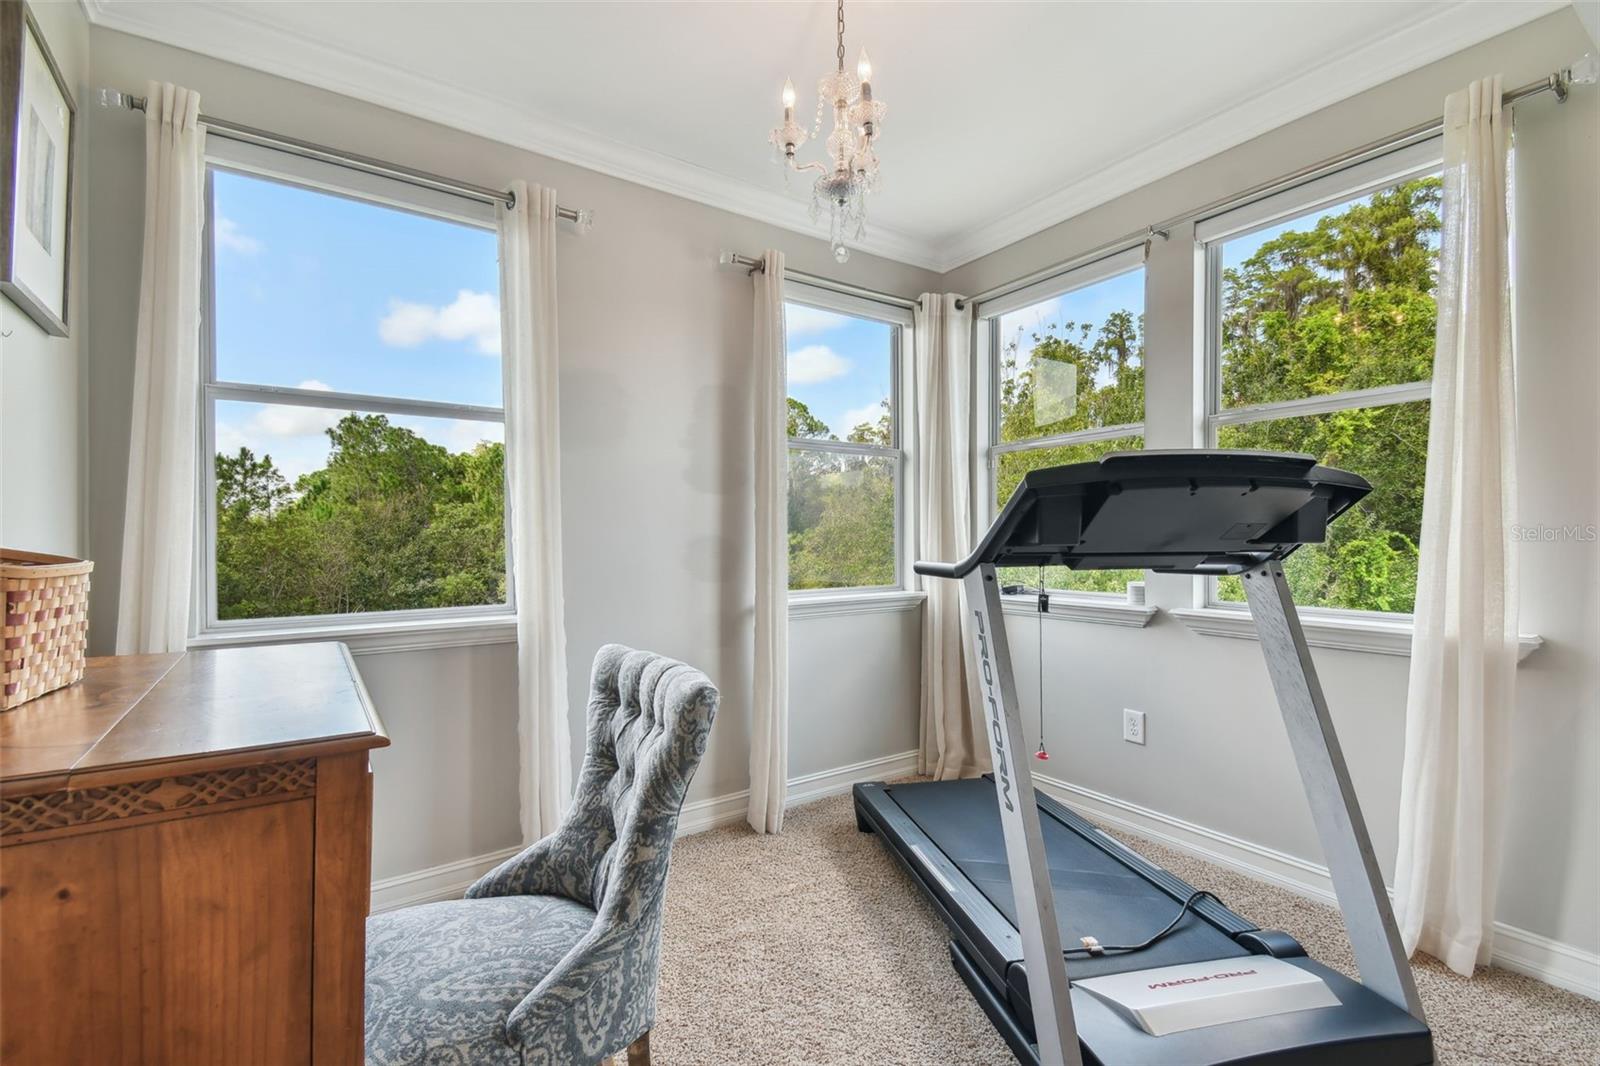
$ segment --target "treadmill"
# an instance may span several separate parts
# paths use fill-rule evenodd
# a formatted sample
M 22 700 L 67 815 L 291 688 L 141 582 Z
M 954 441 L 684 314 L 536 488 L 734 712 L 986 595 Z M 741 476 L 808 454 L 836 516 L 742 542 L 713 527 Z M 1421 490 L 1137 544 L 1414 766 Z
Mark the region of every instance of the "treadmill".
M 1365 479 L 1298 454 L 1242 451 L 1155 450 L 1109 454 L 1096 461 L 1029 472 L 970 557 L 957 563 L 917 562 L 918 574 L 961 581 L 972 688 L 983 707 L 994 772 L 982 779 L 854 786 L 857 827 L 879 834 L 949 926 L 952 964 L 1021 1064 L 1336 1064 L 1418 1065 L 1434 1062 L 1432 1041 L 1371 845 L 1284 574 L 1282 561 L 1303 543 L 1322 542 L 1328 524 L 1372 491 Z M 1258 928 L 1033 788 L 1002 614 L 997 566 L 1061 566 L 1079 569 L 1145 568 L 1163 574 L 1240 575 L 1361 975 L 1359 983 L 1316 961 L 1288 934 Z

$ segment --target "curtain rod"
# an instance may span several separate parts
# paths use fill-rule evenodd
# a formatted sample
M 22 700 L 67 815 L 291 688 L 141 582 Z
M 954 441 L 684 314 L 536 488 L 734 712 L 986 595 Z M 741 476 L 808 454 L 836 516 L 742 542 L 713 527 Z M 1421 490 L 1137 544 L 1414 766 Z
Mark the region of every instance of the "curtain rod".
M 320 161 L 489 204 L 503 204 L 508 208 L 515 208 L 515 197 L 510 191 L 494 189 L 446 177 L 214 117 L 201 114 L 198 121 L 219 136 L 275 149 L 304 158 Z M 146 111 L 147 98 L 102 88 L 98 94 L 100 105 L 138 111 Z M 592 211 L 558 205 L 556 215 L 586 228 L 592 223 Z
M 1095 247 L 1075 257 L 979 293 L 966 302 L 976 304 L 989 301 L 1060 276 L 1107 257 L 1147 244 L 1155 237 L 1165 239 L 1172 227 L 1203 219 L 1292 188 L 1351 165 L 1430 139 L 1442 132 L 1444 121 L 1442 116 L 1306 166 L 1285 175 L 1196 207 Z M 1574 79 L 1572 66 L 1502 94 L 1502 107 L 1545 92 L 1553 92 L 1559 102 L 1565 102 Z M 1586 84 L 1595 80 L 1592 71 L 1581 71 L 1576 83 Z
M 917 301 L 887 293 L 791 269 L 785 269 L 785 278 L 799 283 L 904 309 L 915 309 L 919 306 Z M 746 268 L 750 274 L 765 271 L 764 259 L 733 252 L 722 252 L 719 258 L 720 264 Z

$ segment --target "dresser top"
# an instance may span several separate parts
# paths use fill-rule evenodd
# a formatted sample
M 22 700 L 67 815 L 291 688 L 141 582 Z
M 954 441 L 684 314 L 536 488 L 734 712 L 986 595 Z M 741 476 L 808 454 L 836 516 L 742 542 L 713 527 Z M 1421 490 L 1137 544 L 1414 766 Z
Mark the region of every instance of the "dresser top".
M 345 646 L 334 641 L 257 647 L 198 650 L 182 654 L 90 658 L 82 681 L 0 714 L 0 795 L 17 795 L 138 780 L 155 764 L 174 774 L 284 758 L 312 756 L 388 745 L 388 739 Z

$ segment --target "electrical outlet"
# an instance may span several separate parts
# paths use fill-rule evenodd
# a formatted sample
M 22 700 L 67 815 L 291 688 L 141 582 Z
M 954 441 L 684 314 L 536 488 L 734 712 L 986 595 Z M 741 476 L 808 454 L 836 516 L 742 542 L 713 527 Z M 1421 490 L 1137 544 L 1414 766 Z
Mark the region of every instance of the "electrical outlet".
M 1124 708 L 1123 713 L 1123 739 L 1127 742 L 1143 746 L 1146 742 L 1146 712 Z

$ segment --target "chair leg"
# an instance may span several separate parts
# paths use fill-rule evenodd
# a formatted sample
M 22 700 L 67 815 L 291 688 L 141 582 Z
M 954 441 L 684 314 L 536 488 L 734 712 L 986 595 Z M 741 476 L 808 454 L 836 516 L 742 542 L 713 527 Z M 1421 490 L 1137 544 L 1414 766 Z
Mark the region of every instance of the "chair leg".
M 649 1039 L 650 1035 L 648 1030 L 627 1047 L 627 1066 L 651 1066 L 650 1043 Z

